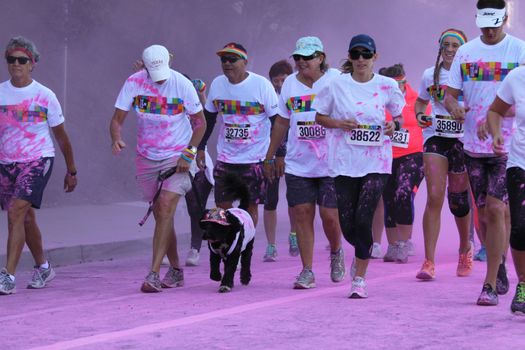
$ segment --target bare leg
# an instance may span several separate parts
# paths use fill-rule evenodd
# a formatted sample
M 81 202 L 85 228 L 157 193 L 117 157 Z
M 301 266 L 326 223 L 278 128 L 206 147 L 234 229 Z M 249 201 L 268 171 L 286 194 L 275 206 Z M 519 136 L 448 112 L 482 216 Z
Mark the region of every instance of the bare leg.
M 337 208 L 330 208 L 319 206 L 319 213 L 321 218 L 324 231 L 327 238 L 330 244 L 330 248 L 333 253 L 337 252 L 342 246 L 341 241 L 342 235 L 339 220 L 338 212 Z
M 292 207 L 288 207 L 288 212 L 290 224 L 290 232 L 295 232 L 297 231 L 297 227 L 296 222 L 295 215 Z
M 365 278 L 365 276 L 369 262 L 370 259 L 368 259 L 364 260 L 356 257 L 355 260 L 356 272 L 356 276 L 360 277 Z
M 265 231 L 268 243 L 268 244 L 272 244 L 275 245 L 276 241 L 276 235 L 277 215 L 277 211 L 275 210 L 264 210 L 263 216 L 264 226 Z
M 6 268 L 9 274 L 14 275 L 25 243 L 25 230 L 24 223 L 27 213 L 30 208 L 31 204 L 25 200 L 17 199 L 13 199 L 10 204 L 8 211 L 8 230 L 7 255 L 7 263 Z
M 471 248 L 470 235 L 470 227 L 472 211 L 471 209 L 466 216 L 462 217 L 454 217 L 458 230 L 460 241 L 459 252 L 464 253 L 468 252 Z M 469 186 L 469 181 L 468 176 L 466 172 L 458 174 L 449 174 L 449 185 L 448 190 L 452 193 L 462 193 L 468 190 Z
M 518 283 L 521 282 L 525 282 L 525 251 L 520 251 L 513 249 L 511 249 L 511 251 L 515 268 L 518 279 Z
M 297 205 L 293 208 L 294 210 L 296 220 L 298 245 L 303 266 L 303 268 L 312 268 L 313 260 L 314 236 L 314 229 L 315 203 L 306 203 Z
M 498 269 L 501 262 L 501 258 L 504 250 L 505 244 L 504 240 L 506 235 L 505 216 L 506 204 L 500 200 L 489 195 L 487 195 L 487 200 L 485 210 L 485 214 L 487 225 L 486 250 L 487 250 L 487 270 L 484 283 L 489 283 L 495 290 Z
M 175 235 L 173 217 L 180 197 L 181 196 L 175 193 L 162 190 L 155 204 L 153 212 L 155 219 L 155 225 L 153 241 L 153 250 L 151 271 L 159 273 L 162 260 L 165 254 L 167 255 L 171 265 L 176 268 L 179 268 L 179 260 L 177 250 L 176 236 Z
M 36 214 L 34 209 L 30 207 L 27 212 L 26 217 L 24 222 L 25 234 L 25 241 L 33 256 L 36 265 L 43 265 L 46 261 L 44 254 L 41 232 L 36 222 Z

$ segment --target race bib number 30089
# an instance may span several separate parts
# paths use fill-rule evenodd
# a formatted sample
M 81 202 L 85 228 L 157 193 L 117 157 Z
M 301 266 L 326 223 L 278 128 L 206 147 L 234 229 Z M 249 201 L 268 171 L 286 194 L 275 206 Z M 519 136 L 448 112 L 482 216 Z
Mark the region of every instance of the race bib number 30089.
M 315 121 L 298 121 L 296 127 L 296 134 L 298 140 L 307 140 L 324 139 L 326 135 L 326 129 L 320 125 L 315 123 Z
M 436 115 L 433 119 L 433 124 L 435 128 L 435 135 L 438 136 L 450 138 L 458 138 L 463 137 L 464 133 L 463 128 L 463 123 L 454 119 L 450 116 Z
M 249 142 L 251 138 L 250 131 L 250 124 L 233 124 L 225 123 L 225 132 L 224 136 L 226 142 L 243 144 Z
M 344 134 L 347 144 L 355 145 L 372 146 L 382 146 L 383 142 L 383 131 L 381 125 L 358 125 L 358 127 Z

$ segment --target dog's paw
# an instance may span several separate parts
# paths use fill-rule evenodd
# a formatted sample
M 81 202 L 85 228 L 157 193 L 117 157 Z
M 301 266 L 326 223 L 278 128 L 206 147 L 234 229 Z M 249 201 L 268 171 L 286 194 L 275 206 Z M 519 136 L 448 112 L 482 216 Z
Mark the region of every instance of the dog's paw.
M 221 281 L 222 277 L 221 273 L 218 271 L 211 271 L 210 274 L 210 279 L 214 281 Z
M 231 292 L 231 287 L 225 285 L 221 285 L 218 291 L 220 293 L 227 293 Z

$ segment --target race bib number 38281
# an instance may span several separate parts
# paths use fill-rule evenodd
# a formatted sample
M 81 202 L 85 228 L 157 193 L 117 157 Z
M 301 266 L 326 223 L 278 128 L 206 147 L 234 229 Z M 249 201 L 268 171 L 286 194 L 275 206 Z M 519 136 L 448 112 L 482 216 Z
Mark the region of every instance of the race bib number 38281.
M 243 144 L 249 142 L 251 138 L 250 131 L 250 124 L 233 124 L 225 123 L 225 132 L 224 136 L 226 142 Z
M 358 125 L 358 127 L 350 131 L 345 133 L 345 140 L 347 144 L 355 145 L 372 146 L 382 146 L 383 142 L 383 131 L 381 125 Z

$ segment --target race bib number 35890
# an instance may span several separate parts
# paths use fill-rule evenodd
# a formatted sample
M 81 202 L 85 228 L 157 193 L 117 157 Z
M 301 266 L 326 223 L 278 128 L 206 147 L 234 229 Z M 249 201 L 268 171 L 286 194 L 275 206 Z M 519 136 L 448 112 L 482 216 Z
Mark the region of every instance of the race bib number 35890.
M 346 143 L 352 145 L 375 146 L 382 146 L 383 142 L 383 131 L 381 125 L 358 125 L 358 127 L 344 134 Z
M 248 143 L 251 137 L 250 132 L 250 124 L 233 124 L 225 123 L 225 132 L 224 136 L 226 142 L 235 143 Z
M 463 123 L 454 119 L 450 116 L 436 115 L 432 122 L 435 128 L 435 135 L 438 136 L 450 138 L 458 138 L 463 137 L 464 133 L 463 128 Z

